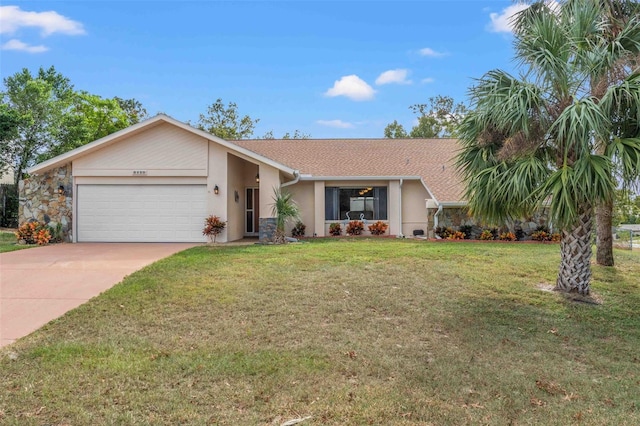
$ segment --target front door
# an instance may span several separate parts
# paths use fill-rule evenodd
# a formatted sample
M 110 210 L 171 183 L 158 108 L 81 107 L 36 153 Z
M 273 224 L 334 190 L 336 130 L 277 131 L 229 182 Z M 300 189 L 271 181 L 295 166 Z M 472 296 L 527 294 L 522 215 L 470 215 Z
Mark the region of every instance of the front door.
M 255 187 L 246 188 L 245 199 L 245 236 L 257 236 L 259 232 L 259 188 Z

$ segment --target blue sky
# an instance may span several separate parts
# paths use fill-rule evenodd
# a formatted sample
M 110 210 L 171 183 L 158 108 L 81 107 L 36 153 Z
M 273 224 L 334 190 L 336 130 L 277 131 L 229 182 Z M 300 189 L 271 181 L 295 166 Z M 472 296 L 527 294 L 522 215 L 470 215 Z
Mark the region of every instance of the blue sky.
M 265 1 L 255 2 L 181 1 L 59 1 L 5 1 L 0 9 L 0 75 L 3 79 L 25 67 L 33 71 L 52 65 L 71 80 L 75 87 L 105 97 L 137 98 L 152 116 L 161 111 L 179 120 L 195 122 L 217 98 L 237 103 L 239 112 L 260 119 L 254 136 L 273 130 L 276 137 L 297 129 L 316 138 L 382 137 L 385 125 L 396 119 L 409 128 L 415 119 L 408 107 L 441 93 L 466 102 L 466 91 L 476 78 L 493 68 L 514 69 L 512 43 L 507 17 L 523 7 L 508 1 L 421 1 L 399 2 L 373 1 Z

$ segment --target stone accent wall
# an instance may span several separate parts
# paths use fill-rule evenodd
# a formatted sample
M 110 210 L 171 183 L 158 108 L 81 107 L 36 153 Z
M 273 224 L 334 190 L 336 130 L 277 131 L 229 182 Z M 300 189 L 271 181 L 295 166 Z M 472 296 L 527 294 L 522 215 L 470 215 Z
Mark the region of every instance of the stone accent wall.
M 72 183 L 71 164 L 51 170 L 43 174 L 19 181 L 18 187 L 19 195 L 19 224 L 32 220 L 43 222 L 53 227 L 61 224 L 65 241 L 72 241 L 72 213 L 73 187 Z M 64 190 L 62 194 L 58 193 L 62 185 Z
M 474 233 L 480 234 L 484 228 L 498 227 L 502 231 L 509 231 L 514 232 L 520 228 L 526 236 L 528 236 L 540 226 L 545 226 L 549 227 L 547 216 L 545 211 L 539 212 L 530 217 L 519 220 L 508 222 L 501 225 L 490 225 L 486 224 L 469 214 L 467 208 L 444 208 L 441 214 L 438 215 L 439 222 L 439 226 L 450 227 L 457 229 L 461 226 L 472 226 L 474 229 Z
M 274 243 L 276 239 L 276 218 L 259 218 L 259 243 Z

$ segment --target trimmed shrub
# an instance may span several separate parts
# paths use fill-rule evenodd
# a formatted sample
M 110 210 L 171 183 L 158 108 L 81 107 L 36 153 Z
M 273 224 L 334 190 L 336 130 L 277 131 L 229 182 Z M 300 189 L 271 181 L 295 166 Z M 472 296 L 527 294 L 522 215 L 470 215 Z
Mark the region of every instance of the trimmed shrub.
M 301 237 L 305 235 L 306 227 L 306 225 L 300 221 L 298 221 L 293 228 L 291 232 L 292 232 L 292 237 L 297 238 L 297 237 Z
M 361 235 L 364 230 L 364 223 L 358 220 L 354 220 L 349 222 L 346 228 L 346 234 L 351 235 Z
M 448 227 L 442 227 L 440 226 L 435 229 L 435 234 L 444 239 L 448 239 L 449 236 L 453 235 L 455 231 L 452 228 Z
M 330 235 L 335 236 L 340 236 L 342 232 L 342 229 L 341 224 L 336 222 L 337 223 L 334 223 L 330 224 L 329 231 Z
M 463 232 L 459 231 L 454 231 L 445 239 L 450 240 L 461 240 L 465 239 L 465 235 Z
M 511 232 L 504 232 L 499 235 L 499 239 L 503 241 L 516 241 L 516 239 L 517 239 L 515 234 Z
M 15 233 L 18 242 L 22 240 L 27 244 L 32 244 L 45 245 L 49 243 L 51 239 L 51 234 L 47 225 L 43 223 L 35 221 L 23 223 Z
M 480 240 L 492 240 L 494 239 L 494 235 L 490 230 L 486 229 L 482 231 L 482 232 L 480 235 Z
M 387 223 L 380 221 L 378 221 L 373 224 L 368 226 L 369 232 L 373 235 L 384 235 L 388 227 Z
M 212 215 L 205 219 L 205 226 L 203 230 L 203 235 L 207 236 L 211 241 L 215 243 L 217 235 L 219 235 L 223 231 L 226 226 L 227 221 L 222 221 L 218 216 Z
M 473 226 L 469 225 L 462 225 L 459 227 L 459 231 L 463 233 L 465 235 L 464 239 L 471 239 L 472 232 L 473 230 Z

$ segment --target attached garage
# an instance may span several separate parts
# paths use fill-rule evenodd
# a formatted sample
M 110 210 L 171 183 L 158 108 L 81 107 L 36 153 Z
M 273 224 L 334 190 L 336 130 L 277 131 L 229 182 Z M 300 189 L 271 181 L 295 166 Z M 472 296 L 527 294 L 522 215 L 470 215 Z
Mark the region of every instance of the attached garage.
M 82 242 L 201 242 L 205 240 L 202 234 L 204 219 L 207 215 L 207 194 L 206 185 L 116 185 L 112 184 L 92 185 L 77 185 L 77 241 Z
M 227 226 L 217 238 L 217 243 L 242 239 L 248 232 L 245 226 L 245 216 L 249 208 L 245 200 L 246 189 L 262 188 L 270 192 L 284 181 L 291 181 L 297 176 L 296 171 L 261 155 L 164 115 L 161 114 L 38 164 L 27 171 L 33 176 L 21 184 L 20 222 L 34 219 L 60 226 L 63 239 L 73 242 L 206 242 L 207 238 L 202 235 L 205 219 L 212 214 L 227 222 Z M 252 206 L 251 211 L 271 212 L 270 197 L 261 197 L 259 206 Z

